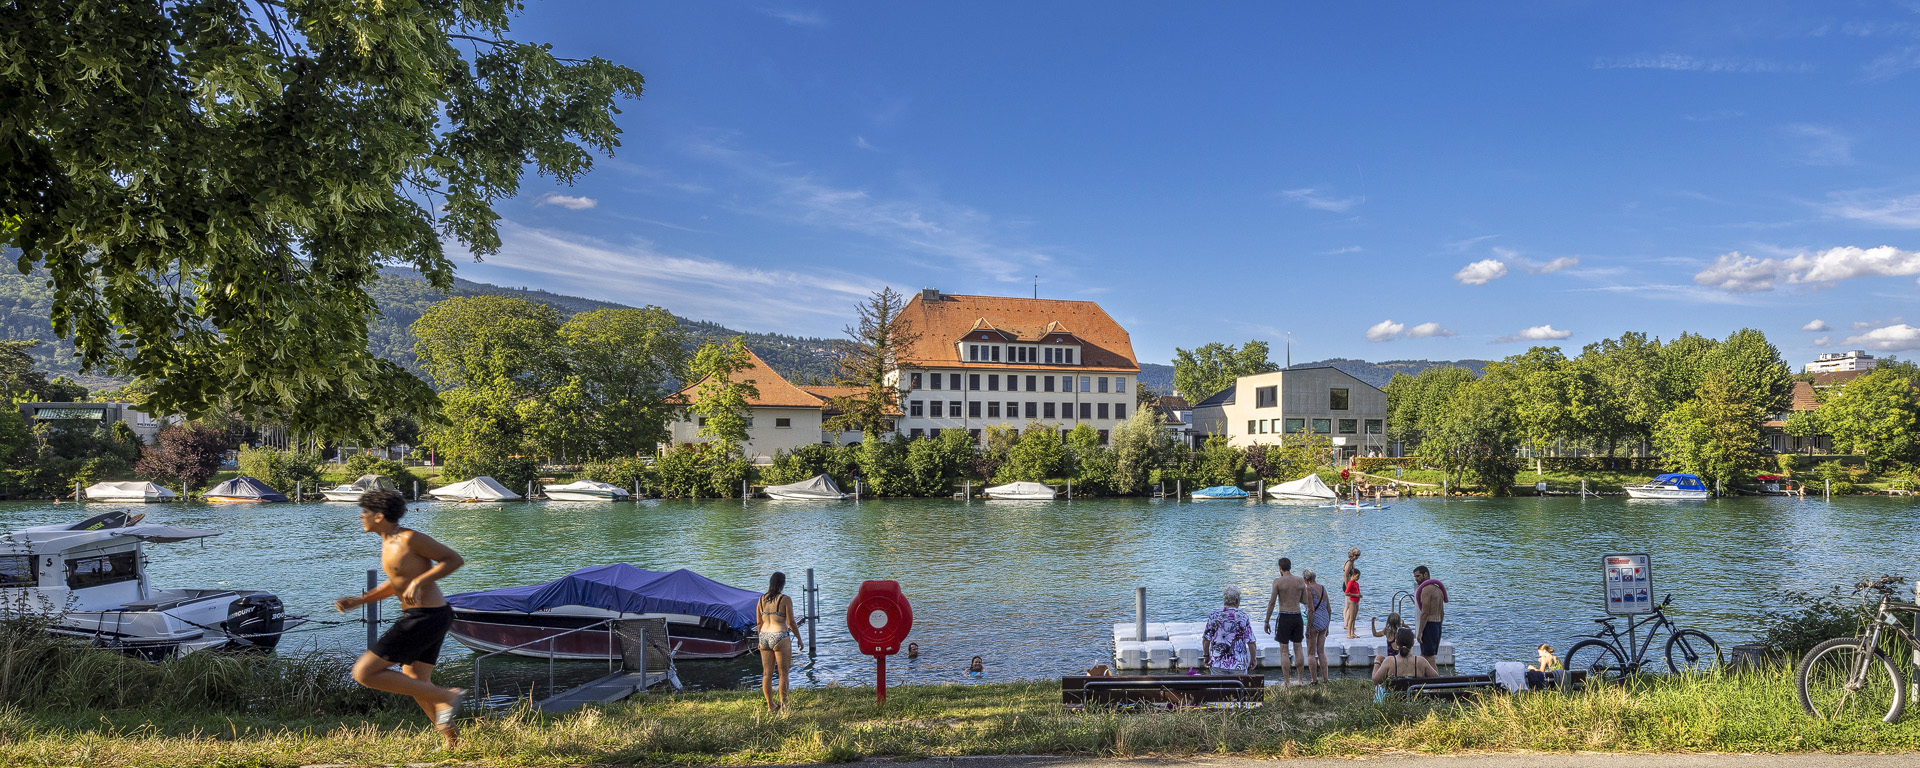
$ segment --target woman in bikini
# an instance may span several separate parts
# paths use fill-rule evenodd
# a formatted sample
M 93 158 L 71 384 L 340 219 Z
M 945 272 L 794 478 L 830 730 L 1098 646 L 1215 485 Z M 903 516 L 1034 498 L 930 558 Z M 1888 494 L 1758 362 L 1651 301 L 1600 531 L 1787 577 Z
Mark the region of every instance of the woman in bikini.
M 781 711 L 787 708 L 788 676 L 793 645 L 804 651 L 804 645 L 798 638 L 791 598 L 782 594 L 785 580 L 784 572 L 776 572 L 770 577 L 768 590 L 757 602 L 758 641 L 763 670 L 762 689 L 769 711 Z M 776 705 L 772 691 L 773 679 L 778 674 L 779 701 Z
M 1347 638 L 1357 638 L 1355 624 L 1359 610 L 1358 606 L 1361 595 L 1358 581 L 1359 573 L 1356 563 L 1361 554 L 1360 548 L 1351 548 L 1343 570 L 1342 580 L 1344 599 L 1344 622 Z
M 1412 628 L 1401 626 L 1393 639 L 1399 653 L 1378 658 L 1371 676 L 1376 685 L 1375 702 L 1384 701 L 1386 693 L 1385 683 L 1390 679 L 1408 677 L 1433 677 L 1439 674 L 1431 661 L 1413 651 L 1416 640 Z
M 1329 682 L 1328 664 L 1325 647 L 1330 628 L 1331 614 L 1327 590 L 1317 582 L 1317 575 L 1311 568 L 1303 572 L 1309 608 L 1306 620 L 1306 640 L 1308 660 L 1307 676 L 1310 682 Z

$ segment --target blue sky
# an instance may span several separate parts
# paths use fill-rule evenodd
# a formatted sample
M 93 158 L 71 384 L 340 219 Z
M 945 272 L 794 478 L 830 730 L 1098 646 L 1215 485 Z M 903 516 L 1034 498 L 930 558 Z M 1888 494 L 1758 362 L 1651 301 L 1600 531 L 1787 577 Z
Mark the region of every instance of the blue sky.
M 1179 3 L 659 3 L 553 1 L 531 3 L 514 36 L 553 43 L 559 56 L 603 56 L 640 70 L 649 81 L 643 99 L 622 103 L 623 147 L 572 188 L 529 175 L 519 197 L 500 206 L 506 248 L 481 264 L 461 263 L 463 277 L 667 309 L 742 329 L 837 337 L 860 297 L 879 287 L 1006 295 L 1040 296 L 1098 301 L 1130 331 L 1142 361 L 1168 362 L 1174 349 L 1216 341 L 1294 338 L 1294 359 L 1499 358 L 1545 342 L 1568 349 L 1634 329 L 1669 339 L 1684 330 L 1721 336 L 1743 326 L 1762 328 L 1795 366 L 1823 349 L 1865 348 L 1914 358 L 1920 346 L 1920 2 L 1379 4 Z

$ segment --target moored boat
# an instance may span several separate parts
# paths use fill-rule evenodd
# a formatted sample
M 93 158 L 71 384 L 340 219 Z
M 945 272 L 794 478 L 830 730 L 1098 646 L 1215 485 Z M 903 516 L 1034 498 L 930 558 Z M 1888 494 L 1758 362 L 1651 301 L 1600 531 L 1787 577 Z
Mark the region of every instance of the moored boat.
M 1700 478 L 1694 474 L 1669 473 L 1658 476 L 1648 483 L 1623 486 L 1629 498 L 1642 499 L 1683 500 L 1699 500 L 1711 498 L 1711 492 Z
M 1337 493 L 1323 482 L 1317 474 L 1309 474 L 1301 479 L 1277 484 L 1268 490 L 1267 495 L 1275 500 L 1301 502 L 1321 502 L 1334 501 L 1338 499 Z
M 463 644 L 479 652 L 503 651 L 525 657 L 600 661 L 620 653 L 607 625 L 584 629 L 611 619 L 664 618 L 667 625 L 674 660 L 735 658 L 754 649 L 756 633 L 753 614 L 760 594 L 730 586 L 683 569 L 661 573 L 619 563 L 583 568 L 552 582 L 447 596 L 456 616 L 450 634 Z
M 1242 489 L 1235 486 L 1215 486 L 1191 492 L 1191 497 L 1195 499 L 1244 499 L 1250 497 L 1249 493 Z
M 255 478 L 242 475 L 221 483 L 202 494 L 202 499 L 209 502 L 224 503 L 241 503 L 286 502 L 288 497 Z
M 341 485 L 334 488 L 322 490 L 322 494 L 327 501 L 342 502 L 357 502 L 365 492 L 372 490 L 380 490 L 399 491 L 390 479 L 383 475 L 370 474 L 362 476 L 351 483 Z
M 1057 491 L 1051 487 L 1041 483 L 1023 481 L 985 488 L 983 492 L 988 499 L 999 500 L 1053 500 L 1057 498 Z
M 828 475 L 820 474 L 802 482 L 767 487 L 763 491 L 769 498 L 779 500 L 840 500 L 850 498 L 851 495 L 841 491 Z
M 125 481 L 127 482 L 102 482 L 86 487 L 83 492 L 87 501 L 119 503 L 147 503 L 164 502 L 177 500 L 178 496 L 175 492 L 151 482 Z
M 438 500 L 458 502 L 484 502 L 522 499 L 523 497 L 505 487 L 491 477 L 481 476 L 430 490 L 427 494 Z
M 567 484 L 548 486 L 544 488 L 544 494 L 550 501 L 615 501 L 627 498 L 631 495 L 627 490 L 608 483 L 589 480 L 582 480 Z

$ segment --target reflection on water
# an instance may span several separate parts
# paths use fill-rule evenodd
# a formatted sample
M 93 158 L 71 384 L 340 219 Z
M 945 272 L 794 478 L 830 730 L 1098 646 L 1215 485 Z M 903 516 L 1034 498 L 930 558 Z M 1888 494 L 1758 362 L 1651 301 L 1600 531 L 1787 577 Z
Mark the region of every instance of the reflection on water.
M 798 605 L 806 568 L 816 569 L 822 608 L 818 658 L 796 655 L 795 685 L 871 684 L 875 670 L 844 631 L 844 608 L 863 579 L 897 579 L 913 604 L 920 660 L 891 659 L 890 683 L 961 682 L 969 656 L 985 656 L 988 680 L 1052 677 L 1109 661 L 1111 624 L 1131 620 L 1133 587 L 1147 586 L 1151 621 L 1199 621 L 1218 604 L 1221 588 L 1234 584 L 1248 593 L 1247 609 L 1258 619 L 1278 556 L 1319 572 L 1334 592 L 1347 548 L 1362 546 L 1362 618 L 1386 615 L 1394 592 L 1412 588 L 1411 568 L 1425 563 L 1450 589 L 1445 635 L 1456 644 L 1461 669 L 1482 669 L 1494 660 L 1530 660 L 1541 641 L 1563 648 L 1603 612 L 1599 555 L 1618 551 L 1651 553 L 1657 594 L 1674 594 L 1674 618 L 1728 643 L 1751 635 L 1780 589 L 1818 589 L 1885 572 L 1912 576 L 1920 545 L 1920 506 L 1910 499 L 1747 498 L 1692 503 L 1550 498 L 1398 501 L 1386 510 L 1352 511 L 1225 501 L 1190 503 L 1137 499 L 1092 499 L 1040 503 L 921 500 L 848 502 L 666 501 L 595 503 L 418 504 L 406 522 L 461 550 L 468 564 L 444 584 L 451 593 L 550 580 L 582 566 L 624 561 L 649 569 L 685 568 L 757 592 L 772 570 L 785 570 Z M 153 505 L 144 509 L 159 521 L 228 531 L 204 542 L 149 546 L 157 586 L 248 586 L 279 592 L 291 611 L 325 617 L 332 598 L 362 589 L 365 569 L 378 566 L 376 538 L 359 530 L 356 507 L 345 504 Z M 725 662 L 683 662 L 681 677 L 702 688 L 758 683 L 759 659 L 752 656 Z M 0 502 L 0 527 L 7 529 L 79 519 L 98 507 Z M 364 629 L 348 624 L 290 637 L 285 647 L 355 650 L 364 645 Z M 557 665 L 562 684 L 596 677 L 605 667 L 586 662 Z M 545 686 L 545 662 L 514 661 L 520 679 Z M 450 643 L 443 662 L 467 675 L 466 651 Z

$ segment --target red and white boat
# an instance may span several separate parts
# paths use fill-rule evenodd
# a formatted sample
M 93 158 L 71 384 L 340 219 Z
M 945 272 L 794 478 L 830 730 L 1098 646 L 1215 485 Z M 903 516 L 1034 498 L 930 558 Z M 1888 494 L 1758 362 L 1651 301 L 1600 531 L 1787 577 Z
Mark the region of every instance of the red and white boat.
M 510 655 L 565 660 L 604 660 L 621 656 L 606 620 L 665 618 L 674 660 L 723 659 L 736 657 L 754 650 L 756 639 L 753 611 L 761 594 L 714 581 L 685 569 L 660 573 L 622 564 L 584 568 L 555 581 L 533 585 L 451 595 L 447 598 L 456 615 L 449 634 L 463 644 L 484 654 L 504 650 Z

